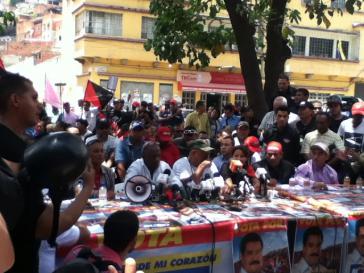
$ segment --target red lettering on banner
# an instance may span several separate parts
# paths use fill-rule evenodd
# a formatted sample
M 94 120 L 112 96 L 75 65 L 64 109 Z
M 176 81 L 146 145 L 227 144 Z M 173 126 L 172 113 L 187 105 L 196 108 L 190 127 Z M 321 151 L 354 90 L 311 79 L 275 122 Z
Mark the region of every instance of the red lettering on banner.
M 212 72 L 211 73 L 210 71 L 211 77 L 211 83 L 226 84 L 242 85 L 244 84 L 244 80 L 241 74 L 233 73 Z
M 139 230 L 136 246 L 137 249 L 142 249 L 159 248 L 175 246 L 188 245 L 199 244 L 204 243 L 208 243 L 212 242 L 213 234 L 212 228 L 210 224 L 205 225 L 176 227 L 169 228 L 165 228 L 150 230 Z M 224 241 L 229 241 L 233 239 L 233 227 L 234 223 L 230 222 L 224 222 L 220 223 L 214 223 L 215 235 L 215 242 Z

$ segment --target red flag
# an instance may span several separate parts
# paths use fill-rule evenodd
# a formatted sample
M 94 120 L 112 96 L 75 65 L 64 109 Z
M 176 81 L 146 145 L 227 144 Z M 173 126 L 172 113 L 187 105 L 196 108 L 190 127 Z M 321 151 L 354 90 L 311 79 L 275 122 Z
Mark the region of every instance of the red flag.
M 113 93 L 107 90 L 91 81 L 88 81 L 87 84 L 85 92 L 84 101 L 88 101 L 89 102 L 93 105 L 97 107 L 101 107 L 102 110 L 113 97 Z

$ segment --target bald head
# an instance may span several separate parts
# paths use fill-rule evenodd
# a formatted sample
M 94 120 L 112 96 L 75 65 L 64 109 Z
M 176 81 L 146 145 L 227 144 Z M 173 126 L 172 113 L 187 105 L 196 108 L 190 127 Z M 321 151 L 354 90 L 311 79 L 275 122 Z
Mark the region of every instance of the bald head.
M 149 170 L 153 171 L 158 168 L 158 167 L 160 163 L 160 148 L 158 143 L 154 142 L 149 142 L 144 145 L 143 150 L 142 157 L 145 164 L 148 168 Z
M 275 98 L 273 102 L 273 110 L 275 110 L 280 107 L 284 106 L 287 107 L 288 103 L 286 98 L 282 96 L 279 96 Z

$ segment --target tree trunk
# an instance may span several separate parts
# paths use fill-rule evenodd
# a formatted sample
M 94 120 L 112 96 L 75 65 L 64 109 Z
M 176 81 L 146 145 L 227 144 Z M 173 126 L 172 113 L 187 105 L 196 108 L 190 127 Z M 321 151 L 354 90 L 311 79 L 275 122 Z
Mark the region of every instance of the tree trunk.
M 237 13 L 236 11 L 238 6 L 241 2 L 241 0 L 225 0 L 225 4 L 229 15 L 239 51 L 240 63 L 247 93 L 249 105 L 253 110 L 256 116 L 260 121 L 268 110 L 264 96 L 262 83 L 262 79 L 256 52 L 254 39 L 255 27 L 250 24 L 246 16 Z
M 287 0 L 273 0 L 272 3 L 271 10 L 266 29 L 266 44 L 267 46 L 265 64 L 265 77 L 264 92 L 267 104 L 270 109 L 272 108 L 272 102 L 275 96 L 277 96 L 277 83 L 279 75 L 284 72 L 284 66 L 287 59 L 291 57 L 291 51 L 287 45 L 287 41 L 284 40 L 282 36 L 282 27 L 283 25 Z

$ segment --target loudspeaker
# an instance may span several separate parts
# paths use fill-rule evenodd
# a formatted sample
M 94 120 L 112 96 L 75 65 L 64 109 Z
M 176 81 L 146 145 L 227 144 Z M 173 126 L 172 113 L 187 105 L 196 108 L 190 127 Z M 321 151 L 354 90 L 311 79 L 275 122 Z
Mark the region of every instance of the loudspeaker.
M 149 199 L 152 193 L 152 182 L 147 178 L 143 176 L 139 175 L 138 175 L 129 179 L 125 184 L 125 193 L 127 197 L 131 202 L 140 203 L 141 203 Z

